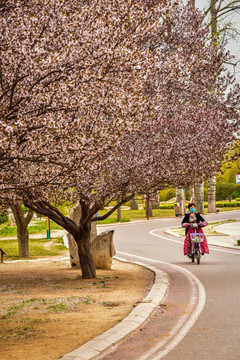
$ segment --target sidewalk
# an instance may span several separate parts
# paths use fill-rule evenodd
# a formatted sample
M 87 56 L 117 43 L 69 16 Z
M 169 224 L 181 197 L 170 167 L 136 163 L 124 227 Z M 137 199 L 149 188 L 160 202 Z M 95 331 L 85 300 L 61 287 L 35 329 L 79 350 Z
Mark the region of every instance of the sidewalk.
M 240 250 L 240 246 L 237 246 L 237 240 L 240 240 L 240 222 L 231 222 L 227 223 L 224 223 L 219 225 L 213 226 L 211 228 L 219 233 L 223 235 L 207 236 L 207 240 L 209 245 L 215 245 L 219 246 L 235 248 L 239 248 Z

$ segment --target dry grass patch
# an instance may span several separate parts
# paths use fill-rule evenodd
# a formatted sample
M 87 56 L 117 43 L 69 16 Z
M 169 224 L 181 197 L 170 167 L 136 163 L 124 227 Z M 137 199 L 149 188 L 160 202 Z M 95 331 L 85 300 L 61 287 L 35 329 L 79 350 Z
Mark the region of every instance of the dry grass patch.
M 1 348 L 0 359 L 13 359 L 44 360 L 57 359 L 95 337 L 115 325 L 128 315 L 137 302 L 141 300 L 148 292 L 153 281 L 153 273 L 137 265 L 124 263 L 114 260 L 112 270 L 97 270 L 97 279 L 85 280 L 81 279 L 79 269 L 70 269 L 68 261 L 38 262 L 22 262 L 0 265 L 0 344 Z

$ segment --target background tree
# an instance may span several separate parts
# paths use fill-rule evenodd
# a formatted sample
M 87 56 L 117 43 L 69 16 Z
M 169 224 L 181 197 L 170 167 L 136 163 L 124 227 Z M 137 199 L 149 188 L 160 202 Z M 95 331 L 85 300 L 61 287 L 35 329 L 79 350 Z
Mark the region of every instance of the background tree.
M 239 35 L 238 31 L 232 26 L 231 22 L 226 22 L 227 17 L 233 13 L 240 11 L 240 0 L 210 0 L 208 5 L 205 11 L 205 16 L 209 16 L 209 24 L 211 31 L 212 38 L 216 41 L 222 40 L 231 37 L 237 38 Z M 208 179 L 208 213 L 216 212 L 216 176 L 213 176 Z M 235 66 L 240 61 L 236 59 L 232 63 L 232 60 L 230 63 Z
M 25 214 L 24 212 L 21 204 L 11 204 L 10 207 L 13 213 L 16 222 L 17 228 L 18 245 L 19 251 L 19 256 L 22 257 L 29 257 L 29 235 L 28 226 L 33 216 L 34 212 L 30 208 Z

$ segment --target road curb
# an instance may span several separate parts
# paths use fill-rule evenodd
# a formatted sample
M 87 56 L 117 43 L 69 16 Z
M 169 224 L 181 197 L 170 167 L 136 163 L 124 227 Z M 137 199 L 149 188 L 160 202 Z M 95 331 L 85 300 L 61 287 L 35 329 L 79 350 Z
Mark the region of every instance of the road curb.
M 134 262 L 118 257 L 113 257 L 118 260 L 135 264 L 142 266 L 155 273 L 155 280 L 153 285 L 146 297 L 142 300 L 140 304 L 135 307 L 129 315 L 118 324 L 112 328 L 81 346 L 77 349 L 61 357 L 61 360 L 88 360 L 96 358 L 96 357 L 100 359 L 103 354 L 110 351 L 128 335 L 141 327 L 162 301 L 167 291 L 169 284 L 168 276 L 167 273 L 152 266 L 138 262 Z

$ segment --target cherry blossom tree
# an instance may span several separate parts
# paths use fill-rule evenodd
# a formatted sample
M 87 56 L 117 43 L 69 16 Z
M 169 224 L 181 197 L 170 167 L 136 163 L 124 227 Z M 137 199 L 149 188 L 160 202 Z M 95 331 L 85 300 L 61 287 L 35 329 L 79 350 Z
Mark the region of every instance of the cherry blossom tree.
M 238 89 L 229 91 L 227 98 L 224 94 L 227 84 L 221 76 L 213 93 L 214 72 L 221 73 L 224 51 L 220 48 L 217 54 L 208 38 L 208 33 L 202 22 L 202 17 L 189 6 L 154 2 L 154 7 L 150 2 L 128 1 L 123 0 L 64 2 L 59 0 L 21 2 L 12 0 L 4 4 L 1 9 L 1 21 L 4 31 L 1 37 L 3 51 L 1 55 L 1 131 L 3 135 L 0 141 L 0 197 L 18 202 L 23 201 L 27 207 L 50 218 L 71 233 L 77 243 L 83 278 L 90 278 L 96 275 L 91 252 L 90 229 L 91 221 L 95 221 L 98 210 L 114 198 L 118 204 L 100 219 L 104 219 L 125 202 L 133 198 L 136 193 L 144 193 L 162 188 L 168 184 L 179 185 L 190 184 L 193 178 L 216 170 L 216 159 L 221 159 L 222 151 L 232 140 L 239 116 Z M 79 225 L 62 214 L 56 206 L 67 200 L 80 201 L 82 214 Z M 193 20 L 190 25 L 189 14 Z

